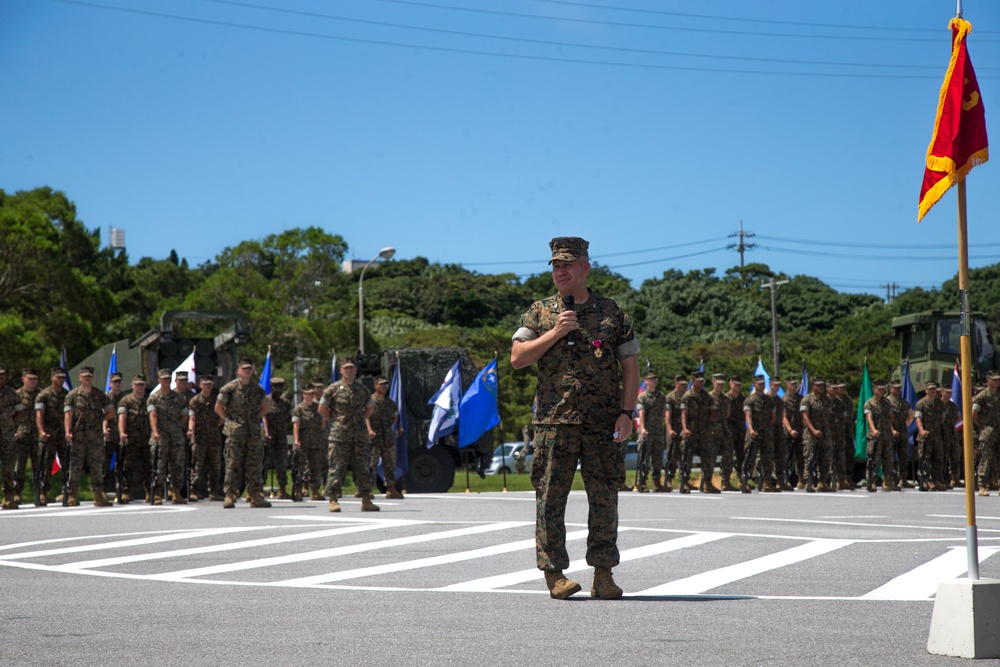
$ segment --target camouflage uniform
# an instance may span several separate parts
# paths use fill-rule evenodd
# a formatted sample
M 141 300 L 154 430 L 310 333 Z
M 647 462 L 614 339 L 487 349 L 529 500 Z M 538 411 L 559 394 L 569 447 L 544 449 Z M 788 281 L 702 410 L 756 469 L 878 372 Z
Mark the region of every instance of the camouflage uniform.
M 263 470 L 266 476 L 270 470 L 274 469 L 278 485 L 283 492 L 287 481 L 288 437 L 291 431 L 291 417 L 292 405 L 280 395 L 280 391 L 273 390 L 265 417 L 268 423 L 268 432 L 269 438 L 265 439 L 265 446 L 263 464 Z
M 734 468 L 740 476 L 743 469 L 745 452 L 744 447 L 745 433 L 746 429 L 743 409 L 746 397 L 741 393 L 734 398 L 730 391 L 727 395 L 730 403 L 728 422 L 728 442 L 723 444 L 721 452 L 721 461 L 720 465 L 723 480 L 730 480 Z
M 776 395 L 770 396 L 774 422 L 771 426 L 773 445 L 773 462 L 776 485 L 779 490 L 788 486 L 787 446 L 784 427 L 784 406 L 783 397 Z
M 867 484 L 869 492 L 875 490 L 877 471 L 880 463 L 883 471 L 883 490 L 890 490 L 894 486 L 891 482 L 893 457 L 892 414 L 892 407 L 888 399 L 884 395 L 881 399 L 874 395 L 862 406 L 865 416 L 871 415 L 875 428 L 880 433 L 877 437 L 872 435 L 872 431 L 868 429 L 867 444 Z
M 382 461 L 383 476 L 387 489 L 395 488 L 396 482 L 396 466 L 397 450 L 394 422 L 398 417 L 398 407 L 394 400 L 387 396 L 380 399 L 377 395 L 373 395 L 370 404 L 374 408 L 369 420 L 375 434 L 371 444 L 371 469 L 376 470 L 380 457 Z
M 2 467 L 2 488 L 5 500 L 12 500 L 16 490 L 15 477 L 16 448 L 15 441 L 15 416 L 21 403 L 16 390 L 5 384 L 0 390 L 0 467 Z
M 793 437 L 789 432 L 785 431 L 785 438 L 789 457 L 791 458 L 793 468 L 797 476 L 798 483 L 802 489 L 805 484 L 805 473 L 803 445 L 803 432 L 804 426 L 799 408 L 803 397 L 796 392 L 789 392 L 783 397 L 784 415 L 787 419 L 792 430 L 797 432 L 797 436 Z
M 116 394 L 112 391 L 107 391 L 106 396 L 111 403 L 115 416 L 107 422 L 108 435 L 105 444 L 104 489 L 114 487 L 116 482 L 115 473 L 111 466 L 114 459 L 116 466 L 122 464 L 118 459 L 117 454 L 121 440 L 118 427 L 117 410 L 118 406 L 125 395 L 121 390 Z
M 895 479 L 897 486 L 909 485 L 907 478 L 909 460 L 910 438 L 907 422 L 912 407 L 906 399 L 889 394 L 887 398 L 891 405 L 893 420 L 898 434 L 893 440 L 894 467 Z
M 329 409 L 331 426 L 329 437 L 328 456 L 330 465 L 326 489 L 327 496 L 332 500 L 341 497 L 342 485 L 349 465 L 352 469 L 357 490 L 362 496 L 370 496 L 372 483 L 369 471 L 370 459 L 370 442 L 365 421 L 365 412 L 371 398 L 369 390 L 356 381 L 348 384 L 342 379 L 324 389 L 320 403 Z
M 833 484 L 835 489 L 838 481 L 843 480 L 847 475 L 847 461 L 850 456 L 851 469 L 853 469 L 854 450 L 853 446 L 849 447 L 848 440 L 845 436 L 845 423 L 846 417 L 844 404 L 840 401 L 838 396 L 827 396 L 830 413 L 829 432 L 823 431 L 831 447 L 835 477 Z
M 807 490 L 812 490 L 817 481 L 820 487 L 826 489 L 825 481 L 832 468 L 833 463 L 832 459 L 833 453 L 828 434 L 834 425 L 832 417 L 831 400 L 824 394 L 820 396 L 811 393 L 800 401 L 800 413 L 807 413 L 813 428 L 823 435 L 817 436 L 804 424 L 803 439 L 806 457 Z M 831 481 L 836 484 L 836 478 Z
M 844 394 L 837 397 L 842 405 L 843 424 L 845 445 L 844 476 L 845 485 L 853 491 L 853 475 L 855 463 L 857 458 L 856 439 L 857 416 L 853 400 L 848 395 Z
M 658 390 L 652 392 L 647 389 L 638 396 L 637 410 L 644 412 L 644 423 L 648 434 L 645 437 L 647 455 L 651 462 L 650 469 L 655 486 L 660 487 L 660 476 L 663 464 L 666 441 L 666 423 L 664 418 L 666 406 L 666 396 Z
M 560 339 L 538 359 L 536 396 L 537 406 L 533 420 L 535 431 L 535 450 L 530 477 L 536 492 L 536 563 L 540 570 L 552 572 L 569 568 L 570 562 L 566 549 L 565 514 L 567 499 L 579 460 L 589 508 L 586 562 L 593 567 L 610 569 L 618 564 L 618 490 L 625 481 L 624 459 L 613 435 L 622 404 L 620 361 L 637 355 L 639 347 L 633 333 L 631 319 L 615 301 L 590 293 L 587 300 L 575 307 L 577 318 L 576 345 L 570 346 Z M 523 315 L 512 340 L 523 342 L 536 339 L 556 327 L 562 301 L 557 295 L 534 303 Z
M 955 426 L 961 419 L 961 409 L 954 401 L 945 401 L 945 415 L 944 426 L 946 467 L 952 488 L 965 476 L 962 468 L 963 452 L 963 445 L 961 432 L 956 430 Z
M 194 432 L 192 440 L 191 487 L 196 493 L 201 494 L 203 490 L 207 490 L 210 498 L 216 501 L 221 495 L 219 485 L 222 455 L 222 439 L 219 423 L 219 417 L 215 410 L 215 401 L 211 396 L 207 397 L 200 393 L 190 400 L 188 407 L 190 415 L 194 417 Z
M 760 462 L 758 469 L 762 476 L 766 487 L 771 487 L 771 474 L 773 470 L 773 450 L 767 455 L 764 451 L 768 443 L 767 432 L 771 428 L 770 419 L 773 412 L 769 398 L 766 394 L 759 394 L 754 390 L 744 401 L 743 406 L 744 414 L 748 413 L 756 436 L 752 436 L 748 428 L 745 432 L 744 459 L 742 480 L 744 484 L 755 477 L 754 470 L 758 457 Z M 773 448 L 773 440 L 769 441 Z
M 38 432 L 35 416 L 34 408 L 40 388 L 28 393 L 23 387 L 17 390 L 17 395 L 20 403 L 17 409 L 19 415 L 15 433 L 15 448 L 16 452 L 15 469 L 15 493 L 20 495 L 24 489 L 27 464 L 30 458 L 32 472 L 36 477 L 41 468 Z
M 104 393 L 93 387 L 88 393 L 78 386 L 66 395 L 63 408 L 65 413 L 72 413 L 70 480 L 69 490 L 71 495 L 76 496 L 79 490 L 85 459 L 88 464 L 91 475 L 91 489 L 96 496 L 104 491 L 104 454 L 103 424 L 107 412 L 112 410 L 112 403 Z
M 666 469 L 664 473 L 664 484 L 666 488 L 670 488 L 671 482 L 678 469 L 681 457 L 683 440 L 682 433 L 681 405 L 685 391 L 675 390 L 665 395 L 665 409 L 668 413 L 670 427 L 674 432 L 673 436 L 668 435 L 666 465 Z
M 300 451 L 305 460 L 300 462 L 300 476 L 304 473 L 306 466 L 309 470 L 318 471 L 310 479 L 311 489 L 314 494 L 318 496 L 320 484 L 319 472 L 326 465 L 323 446 L 323 419 L 318 410 L 318 403 L 314 402 L 310 405 L 303 401 L 293 409 L 291 418 L 292 424 L 299 423 L 299 433 Z M 294 485 L 297 480 L 292 480 Z
M 219 392 L 217 403 L 224 407 L 227 417 L 222 431 L 226 437 L 225 452 L 226 469 L 224 491 L 227 497 L 238 498 L 245 473 L 248 497 L 255 498 L 262 496 L 262 478 L 263 442 L 260 415 L 260 405 L 268 400 L 265 390 L 257 382 L 251 381 L 243 385 L 238 378 L 224 385 Z
M 712 406 L 710 411 L 708 439 L 711 443 L 712 451 L 716 453 L 725 446 L 726 441 L 730 441 L 728 429 L 728 421 L 731 402 L 725 392 L 716 392 L 714 387 L 708 394 Z M 705 479 L 710 480 L 714 470 L 714 458 L 712 468 Z M 723 482 L 728 484 L 729 479 L 723 476 Z
M 68 461 L 65 449 L 65 436 L 63 416 L 63 407 L 67 393 L 61 385 L 57 387 L 50 386 L 40 391 L 36 398 L 35 411 L 42 411 L 42 420 L 45 431 L 50 436 L 42 446 L 44 453 L 42 465 L 43 491 L 47 493 L 51 486 L 52 468 L 55 457 L 58 456 L 62 466 L 68 466 Z
M 165 391 L 161 388 L 149 397 L 146 404 L 147 413 L 157 413 L 157 430 L 161 439 L 152 443 L 153 457 L 156 462 L 154 497 L 159 493 L 169 475 L 170 487 L 175 499 L 183 497 L 182 488 L 184 484 L 185 464 L 185 431 L 182 420 L 189 412 L 186 398 L 172 389 Z
M 978 413 L 978 426 L 977 457 L 979 461 L 977 478 L 980 490 L 988 488 L 990 478 L 996 473 L 996 467 L 1000 453 L 1000 392 L 995 392 L 988 388 L 973 397 L 973 411 Z
M 914 412 L 915 418 L 919 418 L 927 435 L 922 437 L 918 434 L 917 439 L 920 470 L 922 474 L 921 489 L 926 490 L 929 486 L 943 482 L 944 454 L 944 431 L 945 407 L 943 402 L 937 397 L 933 400 L 926 396 L 917 402 Z
M 125 415 L 125 430 L 123 434 L 125 439 L 123 477 L 125 482 L 124 492 L 131 497 L 137 497 L 130 485 L 138 469 L 145 491 L 152 493 L 152 468 L 150 444 L 151 432 L 149 417 L 146 406 L 148 395 L 144 393 L 141 399 L 136 393 L 129 393 L 118 403 L 117 415 Z
M 714 404 L 708 392 L 690 389 L 684 394 L 681 405 L 682 412 L 687 411 L 686 424 L 690 435 L 682 440 L 681 483 L 687 482 L 693 462 L 693 458 L 696 453 L 700 456 L 703 483 L 707 485 L 711 484 L 717 453 L 710 428 Z

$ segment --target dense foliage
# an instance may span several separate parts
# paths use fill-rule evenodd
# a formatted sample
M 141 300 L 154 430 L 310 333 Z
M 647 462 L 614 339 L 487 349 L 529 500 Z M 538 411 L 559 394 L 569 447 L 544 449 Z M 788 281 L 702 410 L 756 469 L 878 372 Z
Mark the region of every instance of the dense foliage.
M 74 205 L 62 192 L 42 188 L 11 194 L 0 192 L 0 362 L 15 370 L 22 365 L 52 366 L 65 346 L 71 364 L 114 339 L 137 338 L 154 326 L 163 309 L 241 310 L 249 315 L 253 332 L 244 352 L 262 360 L 270 344 L 279 372 L 289 373 L 295 356 L 322 360 L 306 371 L 322 372 L 334 348 L 347 355 L 358 349 L 358 277 L 340 270 L 349 245 L 341 236 L 314 227 L 291 229 L 222 249 L 213 261 L 192 268 L 172 250 L 167 258 L 142 258 L 133 263 L 126 254 L 101 247 L 99 232 L 77 219 Z M 940 290 L 905 290 L 888 306 L 872 295 L 840 293 L 813 277 L 778 274 L 762 263 L 717 272 L 713 267 L 685 273 L 671 269 L 635 288 L 627 279 L 600 265 L 593 268 L 590 283 L 594 291 L 619 299 L 632 315 L 642 347 L 640 366 L 650 365 L 663 376 L 695 369 L 703 359 L 707 370 L 749 375 L 761 356 L 771 370 L 770 294 L 760 283 L 772 277 L 790 281 L 778 290 L 777 307 L 783 374 L 799 373 L 804 362 L 812 374 L 843 378 L 856 394 L 865 358 L 873 376 L 888 376 L 899 359 L 899 343 L 893 339 L 889 321 L 897 314 L 932 308 L 957 309 L 957 281 L 947 281 Z M 480 366 L 496 354 L 503 360 L 509 357 L 511 335 L 523 310 L 534 300 L 553 292 L 548 272 L 522 280 L 512 274 L 484 274 L 418 257 L 381 263 L 365 277 L 366 352 L 405 346 L 465 346 Z M 534 381 L 533 370 L 514 371 L 501 362 L 500 386 L 505 438 L 512 439 L 529 420 Z M 972 271 L 971 307 L 986 312 L 995 331 L 1000 323 L 1000 264 Z

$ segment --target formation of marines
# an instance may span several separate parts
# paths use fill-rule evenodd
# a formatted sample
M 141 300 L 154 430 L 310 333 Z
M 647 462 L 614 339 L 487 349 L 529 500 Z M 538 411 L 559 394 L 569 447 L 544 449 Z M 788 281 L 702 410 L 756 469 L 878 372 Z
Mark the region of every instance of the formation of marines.
M 190 387 L 187 372 L 161 369 L 157 375 L 159 387 L 148 393 L 146 376 L 138 373 L 131 378 L 131 391 L 122 391 L 123 374 L 111 373 L 107 393 L 93 386 L 94 368 L 81 367 L 77 389 L 65 390 L 66 369 L 52 368 L 49 386 L 40 390 L 37 370 L 23 368 L 21 387 L 15 390 L 7 383 L 7 369 L 0 364 L 0 466 L 4 511 L 21 505 L 28 469 L 32 470 L 36 505 L 45 506 L 53 499 L 52 480 L 55 460 L 62 471 L 62 493 L 53 500 L 77 507 L 85 469 L 90 471 L 90 484 L 96 508 L 112 505 L 105 491 L 113 489 L 120 505 L 140 500 L 158 505 L 167 500 L 177 505 L 204 499 L 223 502 L 223 508 L 232 508 L 245 490 L 251 507 L 271 507 L 263 492 L 266 471 L 276 476 L 272 481 L 272 498 L 303 500 L 303 490 L 315 500 L 325 500 L 320 489 L 325 486 L 331 501 L 330 511 L 339 511 L 337 500 L 348 464 L 353 468 L 364 511 L 377 511 L 370 492 L 377 465 L 388 485 L 387 498 L 402 499 L 395 486 L 395 441 L 398 407 L 387 395 L 388 381 L 377 377 L 374 397 L 358 383 L 354 400 L 343 400 L 343 380 L 328 386 L 318 377 L 302 390 L 303 401 L 294 407 L 283 396 L 284 379 L 272 378 L 270 396 L 253 377 L 253 361 L 240 358 L 235 379 L 216 390 L 214 377 L 199 377 L 198 389 Z M 352 378 L 356 370 L 351 360 L 343 361 L 341 373 Z M 289 495 L 287 461 L 292 460 L 292 487 Z

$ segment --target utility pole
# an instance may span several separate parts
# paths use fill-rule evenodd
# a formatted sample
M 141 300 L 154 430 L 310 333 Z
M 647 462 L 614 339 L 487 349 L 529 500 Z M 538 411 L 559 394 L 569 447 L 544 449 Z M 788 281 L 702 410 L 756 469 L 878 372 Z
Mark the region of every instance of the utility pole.
M 769 288 L 771 299 L 772 333 L 773 359 L 773 377 L 780 379 L 779 352 L 776 307 L 776 296 L 777 288 L 782 285 L 787 284 L 789 280 L 775 281 L 773 277 L 766 282 L 762 282 L 761 289 Z
M 740 255 L 740 265 L 742 269 L 745 266 L 744 257 L 744 251 L 752 249 L 758 245 L 755 243 L 746 243 L 744 239 L 756 236 L 753 232 L 745 232 L 743 228 L 743 223 L 740 219 L 740 231 L 729 235 L 729 237 L 739 237 L 739 243 L 730 244 L 726 247 L 729 249 L 736 249 Z
M 886 302 L 887 304 L 891 303 L 894 299 L 896 295 L 896 291 L 899 286 L 898 284 L 893 282 L 894 283 L 880 284 L 880 287 L 884 287 L 886 290 Z

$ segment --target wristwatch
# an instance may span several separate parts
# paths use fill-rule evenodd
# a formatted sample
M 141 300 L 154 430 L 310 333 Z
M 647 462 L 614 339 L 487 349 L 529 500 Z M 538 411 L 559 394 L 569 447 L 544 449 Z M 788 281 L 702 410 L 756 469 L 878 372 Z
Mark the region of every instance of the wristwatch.
M 635 409 L 629 410 L 622 409 L 620 414 L 628 416 L 633 420 L 638 418 L 638 413 Z

